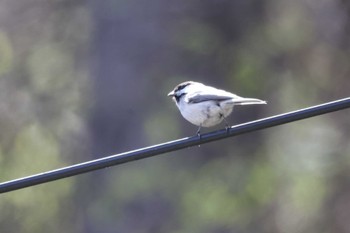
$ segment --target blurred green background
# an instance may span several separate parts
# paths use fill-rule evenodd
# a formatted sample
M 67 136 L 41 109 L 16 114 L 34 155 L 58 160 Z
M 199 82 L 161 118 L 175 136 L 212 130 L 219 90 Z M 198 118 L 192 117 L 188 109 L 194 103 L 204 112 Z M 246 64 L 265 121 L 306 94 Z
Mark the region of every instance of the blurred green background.
M 128 1 L 120 0 L 15 0 L 0 0 L 0 182 L 6 181 L 97 158 L 195 134 L 197 128 L 183 119 L 172 101 L 165 95 L 179 83 L 190 79 L 231 91 L 242 96 L 268 100 L 268 105 L 237 107 L 229 119 L 230 123 L 236 124 L 350 96 L 350 2 L 345 0 L 233 0 Z M 350 232 L 350 131 L 349 110 L 339 112 L 171 153 L 0 195 L 0 233 L 20 233 L 60 232 L 85 233 L 144 232 L 190 233 L 262 232 L 277 233 L 318 232 Z M 203 131 L 219 129 L 223 125 Z

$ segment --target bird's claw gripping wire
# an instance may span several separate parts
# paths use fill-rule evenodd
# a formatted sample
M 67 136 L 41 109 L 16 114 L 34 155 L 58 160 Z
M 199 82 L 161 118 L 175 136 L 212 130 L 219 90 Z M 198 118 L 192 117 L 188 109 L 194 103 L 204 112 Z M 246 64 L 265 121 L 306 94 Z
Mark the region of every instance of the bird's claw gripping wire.
M 200 140 L 201 138 L 201 133 L 200 135 L 201 126 L 202 125 L 200 125 L 196 133 L 196 134 L 199 138 Z
M 223 116 L 225 123 L 225 127 L 227 135 L 228 134 L 230 129 L 230 124 L 229 126 L 228 122 L 224 116 Z

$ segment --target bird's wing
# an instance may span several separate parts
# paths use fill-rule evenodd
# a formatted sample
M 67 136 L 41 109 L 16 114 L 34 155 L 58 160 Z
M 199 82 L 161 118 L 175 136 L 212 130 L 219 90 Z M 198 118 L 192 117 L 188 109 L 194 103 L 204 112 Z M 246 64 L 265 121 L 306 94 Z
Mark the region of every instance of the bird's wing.
M 221 90 L 214 88 L 208 87 L 203 90 L 200 90 L 191 94 L 187 96 L 187 102 L 190 103 L 197 103 L 207 101 L 222 101 L 231 99 L 235 98 L 239 98 L 239 96 L 237 96 L 231 93 Z

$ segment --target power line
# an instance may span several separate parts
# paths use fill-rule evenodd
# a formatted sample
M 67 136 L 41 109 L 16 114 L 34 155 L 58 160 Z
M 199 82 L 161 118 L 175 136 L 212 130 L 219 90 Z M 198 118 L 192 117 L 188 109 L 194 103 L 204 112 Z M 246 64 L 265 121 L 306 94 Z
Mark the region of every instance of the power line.
M 270 117 L 233 126 L 227 130 L 225 129 L 204 134 L 202 134 L 200 138 L 197 136 L 189 137 L 152 146 L 139 149 L 118 154 L 62 168 L 6 182 L 0 184 L 0 193 L 8 192 L 64 178 L 88 172 L 133 161 L 173 151 L 179 150 L 184 148 L 202 144 L 230 137 L 275 126 L 332 112 L 344 109 L 350 107 L 350 97 L 327 103 L 282 114 Z

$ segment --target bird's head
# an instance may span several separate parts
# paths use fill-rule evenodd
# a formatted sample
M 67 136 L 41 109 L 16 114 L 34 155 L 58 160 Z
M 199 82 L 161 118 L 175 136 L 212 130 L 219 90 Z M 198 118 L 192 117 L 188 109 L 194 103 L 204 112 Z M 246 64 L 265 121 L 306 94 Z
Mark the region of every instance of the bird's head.
M 169 94 L 168 92 L 168 96 L 173 97 L 173 100 L 177 102 L 175 103 L 178 103 L 182 97 L 186 95 L 189 91 L 191 89 L 195 86 L 200 84 L 192 81 L 187 81 L 182 83 L 181 83 L 176 86 Z

